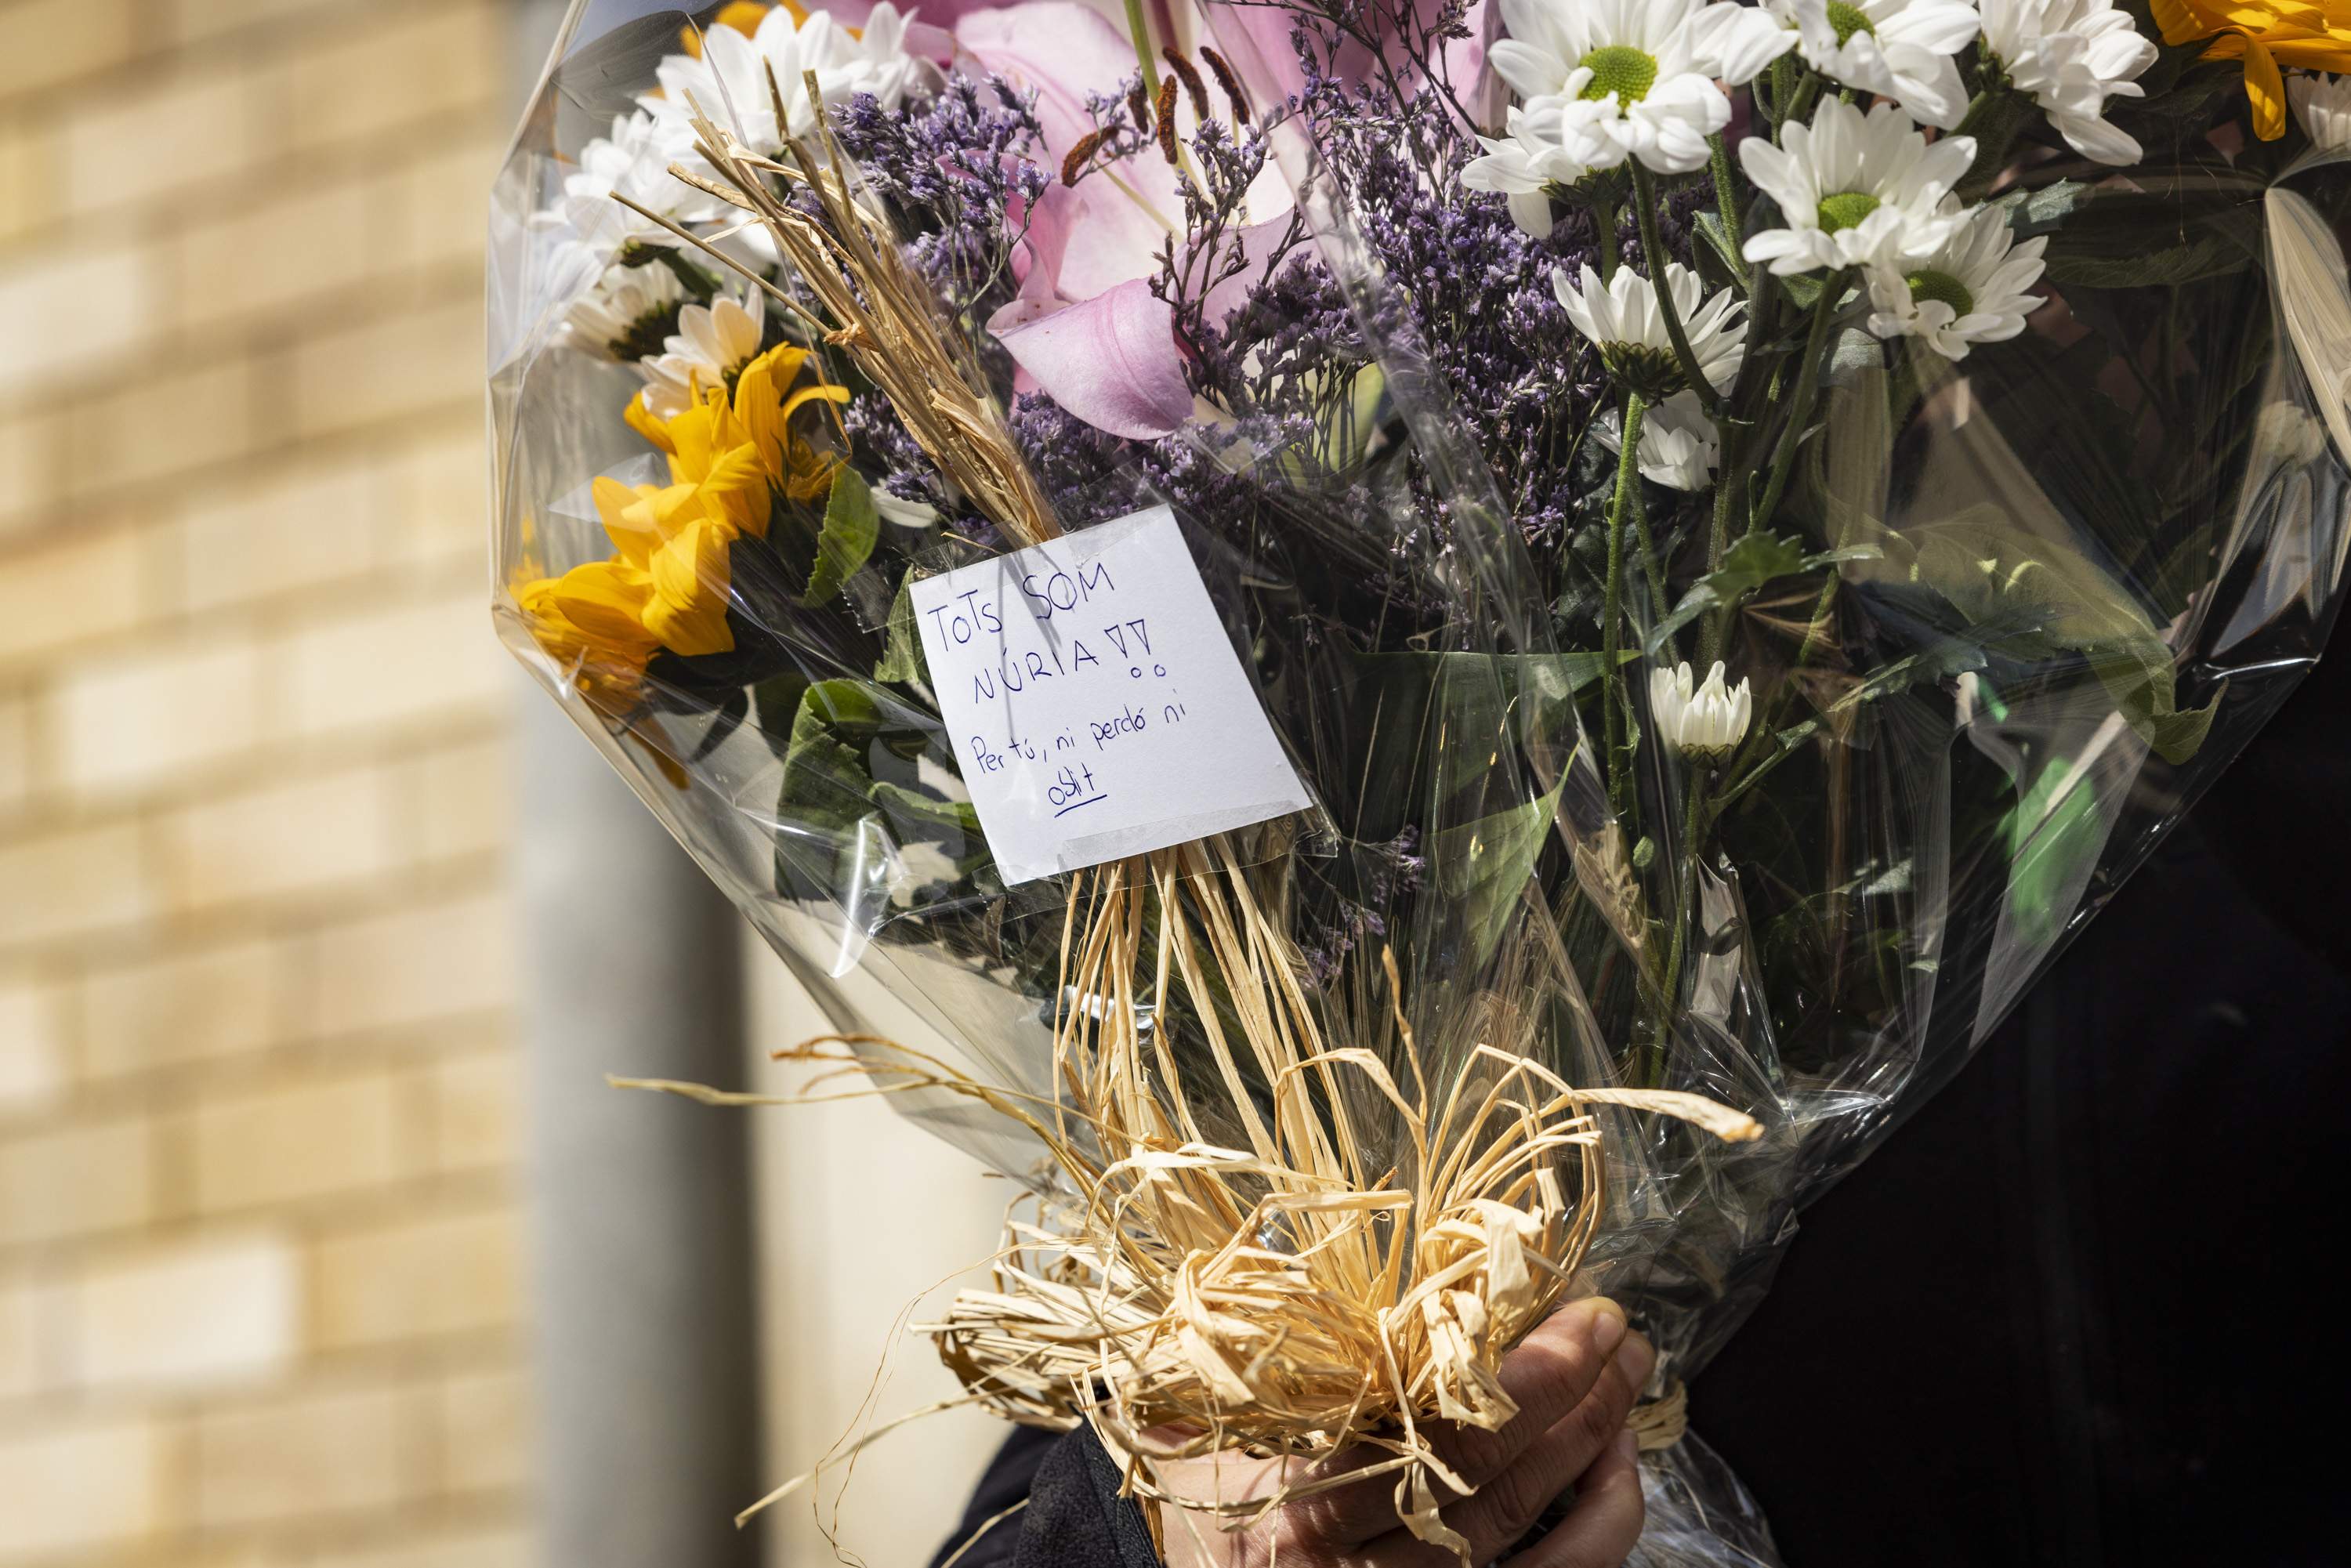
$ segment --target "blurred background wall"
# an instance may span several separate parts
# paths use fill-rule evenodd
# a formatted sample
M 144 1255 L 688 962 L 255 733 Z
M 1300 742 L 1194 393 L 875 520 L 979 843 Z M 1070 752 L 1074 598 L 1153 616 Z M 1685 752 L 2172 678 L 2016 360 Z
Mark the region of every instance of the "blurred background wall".
M 600 1045 L 547 1061 L 549 993 L 599 978 L 589 954 L 568 977 L 517 867 L 597 856 L 518 810 L 557 769 L 601 770 L 580 740 L 528 727 L 536 703 L 490 635 L 485 592 L 481 211 L 551 14 L 521 0 L 0 0 L 0 1565 L 162 1564 L 189 1568 L 497 1568 L 558 1559 L 548 1502 L 598 1485 L 595 1464 L 651 1463 L 624 1439 L 586 1458 L 542 1428 L 550 1404 L 641 1434 L 703 1411 L 694 1396 L 666 1410 L 547 1351 L 562 1301 L 532 1286 L 580 1227 L 611 1216 L 528 1185 L 548 1172 L 545 1084 L 601 1091 Z M 753 1125 L 749 1261 L 710 1313 L 757 1312 L 755 1455 L 726 1469 L 769 1482 L 806 1468 L 872 1406 L 886 1415 L 953 1391 L 920 1343 L 893 1343 L 902 1307 L 990 1247 L 1004 1188 L 876 1106 L 768 1113 Z M 923 1561 L 999 1432 L 966 1413 L 886 1439 L 826 1521 L 875 1565 Z M 717 1007 L 742 1082 L 780 1088 L 759 1047 L 810 1032 L 787 977 L 752 952 L 747 995 Z M 816 1511 L 798 1504 L 758 1530 L 768 1563 L 832 1562 Z M 601 1118 L 731 1115 L 614 1093 Z M 641 1219 L 694 1197 L 653 1167 Z M 749 1501 L 712 1464 L 695 1478 L 718 1510 Z

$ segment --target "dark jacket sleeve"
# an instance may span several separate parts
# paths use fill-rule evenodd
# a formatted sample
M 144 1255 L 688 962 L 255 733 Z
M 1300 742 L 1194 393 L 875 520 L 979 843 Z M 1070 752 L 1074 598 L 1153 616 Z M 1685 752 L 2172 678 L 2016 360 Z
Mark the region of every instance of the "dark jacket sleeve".
M 1089 1428 L 1081 1427 L 1065 1437 L 1019 1427 L 992 1461 L 955 1533 L 932 1561 L 937 1568 L 969 1542 L 954 1568 L 1162 1568 L 1139 1506 L 1119 1495 L 1120 1472 Z M 980 1534 L 987 1521 L 1025 1499 L 1027 1506 Z

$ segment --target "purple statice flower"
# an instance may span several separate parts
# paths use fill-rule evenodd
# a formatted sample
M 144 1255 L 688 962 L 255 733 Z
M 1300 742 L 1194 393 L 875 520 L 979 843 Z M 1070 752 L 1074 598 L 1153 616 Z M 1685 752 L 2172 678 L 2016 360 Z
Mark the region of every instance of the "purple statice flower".
M 1418 851 L 1418 830 L 1407 823 L 1394 840 L 1377 842 L 1348 841 L 1336 865 L 1324 878 L 1337 896 L 1308 902 L 1309 921 L 1299 940 L 1307 983 L 1320 988 L 1336 976 L 1347 956 L 1364 944 L 1377 942 L 1387 936 L 1389 914 L 1419 890 L 1426 876 L 1426 860 Z
M 954 75 L 935 97 L 910 110 L 893 112 L 869 94 L 860 94 L 836 111 L 834 128 L 839 142 L 903 226 L 909 258 L 937 289 L 943 305 L 967 324 L 977 325 L 1018 290 L 1011 260 L 1024 231 L 1025 214 L 1049 185 L 1051 175 L 1038 161 L 1045 143 L 1029 96 L 993 77 L 982 81 Z
M 1573 334 L 1552 288 L 1554 270 L 1574 271 L 1596 255 L 1587 221 L 1562 224 L 1542 240 L 1519 231 L 1499 197 L 1462 188 L 1458 172 L 1480 149 L 1447 104 L 1432 94 L 1400 102 L 1382 85 L 1350 86 L 1316 73 L 1310 59 L 1304 110 L 1326 165 L 1334 172 L 1363 242 L 1405 299 L 1418 345 L 1440 377 L 1464 423 L 1473 429 L 1501 494 L 1531 543 L 1556 539 L 1573 509 L 1577 485 L 1569 458 L 1597 406 L 1604 383 L 1596 358 Z

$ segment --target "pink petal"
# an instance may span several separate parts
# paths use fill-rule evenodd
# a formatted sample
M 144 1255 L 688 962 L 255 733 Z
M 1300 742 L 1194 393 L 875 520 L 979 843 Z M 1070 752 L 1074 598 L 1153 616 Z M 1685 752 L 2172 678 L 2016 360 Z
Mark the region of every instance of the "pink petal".
M 1094 127 L 1083 106 L 1089 93 L 1111 95 L 1137 68 L 1134 53 L 1123 34 L 1096 11 L 1067 0 L 1032 0 L 1016 6 L 966 12 L 956 23 L 956 44 L 979 68 L 1038 95 L 1037 112 L 1050 167 Z M 1033 255 L 1050 269 L 1045 282 L 1062 298 L 1085 298 L 1156 270 L 1156 255 L 1171 223 L 1181 221 L 1184 210 L 1174 171 L 1154 152 L 1120 161 L 1115 169 L 1119 183 L 1096 174 L 1045 204 L 1060 230 Z M 1024 290 L 1031 288 L 1029 273 L 1023 272 Z
M 1124 36 L 1099 13 L 1072 0 L 1032 0 L 1014 6 L 967 11 L 954 22 L 957 46 L 978 60 L 983 68 L 1039 94 L 1036 111 L 1050 158 L 1056 162 L 1093 127 L 1084 107 L 1088 93 L 1111 94 L 1138 68 L 1134 50 Z
M 1238 235 L 1245 263 L 1239 270 L 1211 287 L 1202 303 L 1202 320 L 1209 327 L 1222 329 L 1232 312 L 1244 304 L 1251 288 L 1264 278 L 1267 261 L 1291 225 L 1290 214 L 1245 227 Z M 1292 257 L 1312 253 L 1314 243 L 1311 236 L 1286 254 L 1281 264 L 1286 267 Z
M 1295 17 L 1284 5 L 1208 0 L 1204 8 L 1212 39 L 1233 65 L 1261 106 L 1270 106 L 1303 91 L 1303 70 L 1290 39 Z M 1458 96 L 1468 99 L 1480 78 L 1489 17 L 1486 0 L 1473 0 L 1463 17 L 1469 37 L 1447 43 L 1443 49 L 1447 76 Z M 1342 81 L 1357 82 L 1370 75 L 1374 62 L 1370 50 L 1351 40 L 1341 47 L 1332 73 Z M 1433 22 L 1444 7 L 1445 0 L 1414 0 L 1416 14 L 1424 26 Z M 1384 38 L 1383 51 L 1392 65 L 1406 66 L 1410 53 L 1400 40 Z M 1367 20 L 1381 13 L 1374 7 L 1365 13 Z
M 1131 439 L 1151 439 L 1172 432 L 1186 422 L 1193 407 L 1175 341 L 1172 308 L 1139 279 L 1123 283 L 1101 295 L 1004 332 L 999 340 L 1039 388 L 1067 412 L 1099 429 Z M 1019 309 L 1018 301 L 999 316 Z

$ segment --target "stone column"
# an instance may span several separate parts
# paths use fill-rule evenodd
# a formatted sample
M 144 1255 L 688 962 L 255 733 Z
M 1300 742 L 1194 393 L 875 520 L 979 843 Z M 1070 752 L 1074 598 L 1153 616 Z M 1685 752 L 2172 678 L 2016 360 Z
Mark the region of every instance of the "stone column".
M 541 691 L 518 694 L 517 891 L 525 927 L 522 1023 L 527 1058 L 529 1202 L 546 1563 L 552 1568 L 748 1568 L 758 1561 L 754 1533 L 736 1531 L 732 1516 L 761 1493 L 747 1117 L 605 1085 L 606 1072 L 731 1083 L 741 1076 L 743 1020 L 739 916 Z M 519 111 L 565 8 L 554 0 L 518 0 L 515 22 L 515 103 Z

